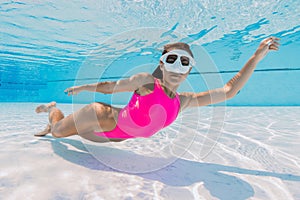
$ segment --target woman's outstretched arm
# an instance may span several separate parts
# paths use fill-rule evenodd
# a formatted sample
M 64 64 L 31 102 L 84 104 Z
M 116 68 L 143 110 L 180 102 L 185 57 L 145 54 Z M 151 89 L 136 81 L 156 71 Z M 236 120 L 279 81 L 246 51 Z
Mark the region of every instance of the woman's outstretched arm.
M 111 81 L 101 82 L 90 84 L 83 85 L 79 86 L 75 86 L 65 89 L 67 90 L 63 91 L 69 95 L 72 95 L 77 94 L 83 91 L 99 92 L 102 93 L 106 94 L 110 94 L 118 92 L 129 92 L 137 90 L 140 87 L 144 85 L 152 82 L 152 84 L 154 80 L 152 76 L 152 75 L 145 73 L 141 73 L 134 75 L 129 78 L 116 81 Z
M 253 73 L 257 65 L 267 54 L 271 50 L 278 50 L 279 46 L 278 39 L 279 38 L 271 37 L 263 40 L 260 44 L 258 48 L 255 53 L 251 57 L 240 71 L 230 80 L 224 85 L 224 87 L 211 90 L 205 92 L 197 93 L 182 93 L 182 99 L 185 100 L 184 107 L 188 107 L 203 106 L 218 103 L 234 97 L 244 86 Z

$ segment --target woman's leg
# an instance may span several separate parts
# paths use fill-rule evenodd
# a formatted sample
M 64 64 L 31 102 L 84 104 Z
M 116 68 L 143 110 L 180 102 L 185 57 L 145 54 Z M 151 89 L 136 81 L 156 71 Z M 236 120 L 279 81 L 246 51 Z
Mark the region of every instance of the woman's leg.
M 64 116 L 62 112 L 58 109 L 56 107 L 56 102 L 51 102 L 48 104 L 44 104 L 39 106 L 35 109 L 36 113 L 47 112 L 49 113 L 49 123 L 44 130 L 34 135 L 37 136 L 44 136 L 49 133 L 51 132 L 51 125 L 55 124 L 60 120 L 64 118 Z
M 50 128 L 49 132 L 51 132 L 54 137 L 65 137 L 78 134 L 82 137 L 93 141 L 100 142 L 105 142 L 110 141 L 106 138 L 102 138 L 97 136 L 93 137 L 95 131 L 109 131 L 115 128 L 116 124 L 116 120 L 118 116 L 120 110 L 119 108 L 115 108 L 109 105 L 101 103 L 93 103 L 86 106 L 72 114 L 64 118 L 63 113 L 59 109 L 55 107 L 55 103 L 52 102 L 46 105 L 42 105 L 36 108 L 36 113 L 43 112 L 49 112 L 49 116 Z M 45 133 L 48 129 L 46 127 Z M 42 134 L 38 135 L 36 136 L 42 136 Z M 115 141 L 121 141 L 120 139 Z

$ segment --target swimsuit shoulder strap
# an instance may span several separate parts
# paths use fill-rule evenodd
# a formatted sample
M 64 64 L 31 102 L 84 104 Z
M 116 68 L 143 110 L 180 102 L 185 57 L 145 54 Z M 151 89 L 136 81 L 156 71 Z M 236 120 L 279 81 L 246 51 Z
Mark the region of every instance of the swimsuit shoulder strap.
M 159 79 L 155 78 L 154 79 L 154 87 L 153 91 L 158 90 L 162 91 L 163 93 L 164 91 L 160 83 Z
M 154 78 L 154 90 L 152 91 L 159 90 L 164 94 L 166 95 L 163 88 L 162 87 L 159 80 L 160 79 Z M 179 101 L 179 95 L 176 91 L 175 96 L 175 98 L 173 99 L 178 99 Z

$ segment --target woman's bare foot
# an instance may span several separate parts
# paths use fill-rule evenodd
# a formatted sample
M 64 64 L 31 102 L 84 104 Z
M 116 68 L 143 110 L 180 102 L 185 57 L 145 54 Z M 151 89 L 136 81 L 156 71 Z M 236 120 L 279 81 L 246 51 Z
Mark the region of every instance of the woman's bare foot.
M 54 102 L 47 103 L 49 104 L 44 104 L 37 107 L 35 110 L 36 113 L 47 112 L 53 107 L 56 107 L 56 102 L 52 101 Z
M 49 133 L 51 132 L 51 126 L 48 124 L 46 128 L 44 128 L 46 129 L 38 133 L 34 134 L 34 136 L 44 136 Z

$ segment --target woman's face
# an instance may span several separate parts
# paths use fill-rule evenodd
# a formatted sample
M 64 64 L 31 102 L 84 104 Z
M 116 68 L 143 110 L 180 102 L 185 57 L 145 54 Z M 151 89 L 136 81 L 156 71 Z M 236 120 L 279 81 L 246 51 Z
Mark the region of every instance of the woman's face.
M 183 74 L 184 73 L 177 73 L 169 71 L 167 71 L 164 65 L 165 64 L 161 62 L 160 64 L 161 64 L 160 66 L 163 73 L 163 77 L 164 81 L 165 81 L 172 84 L 177 85 L 177 84 L 179 85 L 180 84 L 186 79 L 192 68 L 191 66 L 188 72 Z
M 188 52 L 180 49 L 174 49 L 161 56 L 160 61 L 160 67 L 163 73 L 163 76 L 164 80 L 170 83 L 175 84 L 179 84 L 185 80 L 192 68 L 192 67 L 195 63 L 194 59 L 191 56 Z

